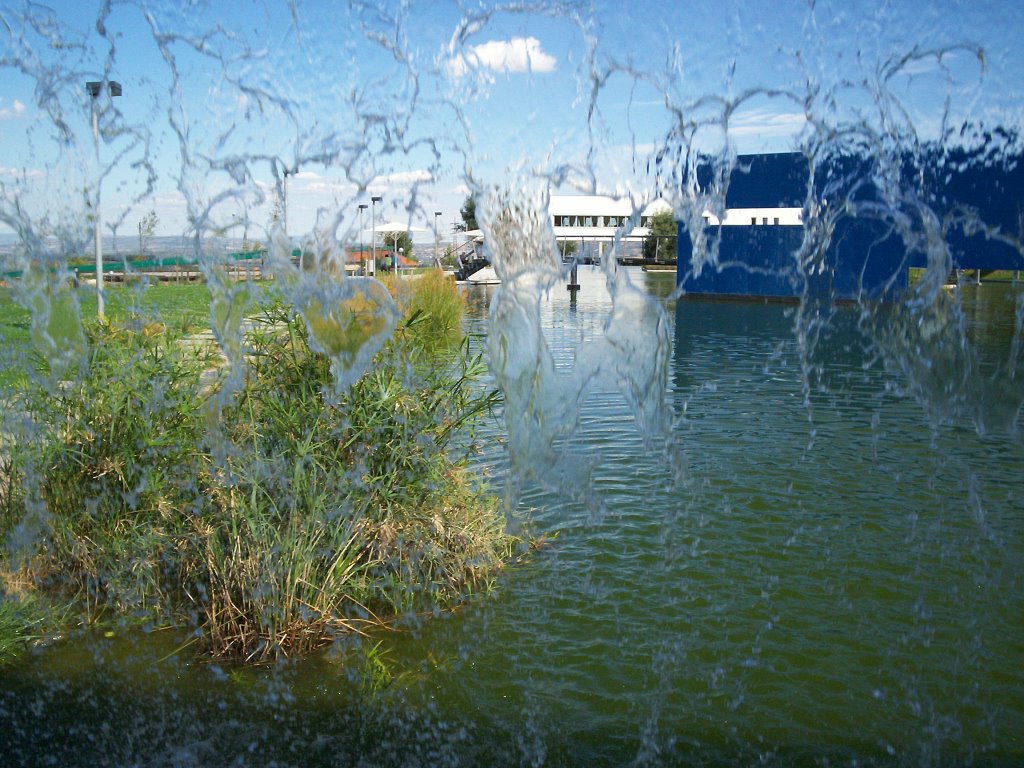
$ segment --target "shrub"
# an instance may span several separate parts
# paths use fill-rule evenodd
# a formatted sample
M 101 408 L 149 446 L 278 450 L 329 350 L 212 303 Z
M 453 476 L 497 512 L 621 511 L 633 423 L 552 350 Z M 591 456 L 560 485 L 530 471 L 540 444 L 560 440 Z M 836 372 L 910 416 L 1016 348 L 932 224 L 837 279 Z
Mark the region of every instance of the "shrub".
M 466 479 L 464 464 L 448 450 L 456 428 L 490 407 L 492 395 L 477 393 L 472 382 L 484 369 L 479 358 L 460 357 L 454 376 L 451 364 L 425 358 L 414 341 L 413 326 L 402 326 L 395 341 L 379 354 L 372 369 L 336 401 L 330 396 L 328 359 L 310 351 L 306 326 L 280 305 L 264 311 L 250 337 L 252 355 L 247 383 L 221 418 L 227 457 L 223 471 L 234 480 L 215 494 L 216 512 L 203 522 L 206 560 L 197 567 L 209 575 L 208 601 L 203 606 L 215 651 L 253 658 L 305 650 L 323 643 L 333 632 L 382 614 L 451 603 L 466 591 L 484 588 L 491 573 L 512 553 L 495 500 Z
M 306 651 L 329 641 L 334 634 L 398 612 L 445 606 L 489 585 L 493 573 L 513 553 L 496 500 L 466 475 L 466 456 L 455 451 L 455 436 L 493 405 L 495 394 L 480 391 L 474 381 L 486 370 L 480 356 L 431 354 L 424 350 L 431 315 L 420 307 L 407 309 L 407 318 L 364 376 L 339 397 L 334 390 L 328 358 L 311 350 L 306 322 L 279 302 L 251 320 L 245 381 L 237 392 L 204 396 L 199 379 L 210 361 L 200 348 L 153 324 L 105 325 L 90 329 L 88 374 L 53 391 L 24 390 L 19 405 L 36 424 L 32 439 L 15 440 L 4 466 L 4 534 L 36 511 L 46 526 L 27 562 L 39 588 L 79 599 L 89 620 L 108 614 L 200 625 L 209 652 L 253 661 Z
M 432 268 L 410 277 L 397 277 L 390 275 L 385 278 L 385 283 L 407 319 L 418 316 L 420 321 L 410 330 L 417 344 L 427 350 L 447 349 L 458 344 L 463 336 L 462 321 L 465 310 L 465 300 L 453 279 L 438 268 Z
M 36 572 L 52 585 L 84 596 L 91 611 L 111 607 L 121 612 L 154 606 L 169 580 L 160 572 L 174 556 L 164 557 L 184 508 L 191 506 L 201 458 L 196 449 L 202 435 L 197 382 L 204 362 L 200 353 L 181 348 L 161 325 L 101 325 L 89 330 L 88 374 L 53 388 L 27 387 L 18 406 L 31 416 L 39 432 L 18 444 L 11 456 L 23 481 L 19 490 L 13 484 L 14 467 L 7 473 L 12 503 L 19 492 L 21 505 L 44 510 L 48 526 L 46 546 L 35 565 Z M 9 525 L 18 517 L 9 507 L 6 517 Z

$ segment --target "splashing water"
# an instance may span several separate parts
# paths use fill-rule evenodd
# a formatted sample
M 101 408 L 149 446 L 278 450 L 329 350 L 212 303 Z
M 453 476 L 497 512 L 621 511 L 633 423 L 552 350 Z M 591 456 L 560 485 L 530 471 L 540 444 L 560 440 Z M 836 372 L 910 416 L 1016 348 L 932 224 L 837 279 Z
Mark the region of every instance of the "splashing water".
M 1011 32 L 1024 26 L 1024 11 L 1002 7 L 995 25 L 982 7 L 939 8 L 862 3 L 840 12 L 814 3 L 790 8 L 661 6 L 650 12 L 608 3 L 235 3 L 172 5 L 138 0 L 88 6 L 0 5 L 0 137 L 0 223 L 10 234 L 0 253 L 0 278 L 29 319 L 1 320 L 4 416 L 0 429 L 0 470 L 14 478 L 4 441 L 43 435 L 6 392 L 25 382 L 56 401 L 88 377 L 98 342 L 89 258 L 95 224 L 109 232 L 108 266 L 119 261 L 117 238 L 153 207 L 210 291 L 209 327 L 225 365 L 202 440 L 221 458 L 232 440 L 217 422 L 244 385 L 251 356 L 248 319 L 266 298 L 262 288 L 236 279 L 238 243 L 261 242 L 263 276 L 331 365 L 330 403 L 337 404 L 367 374 L 402 324 L 400 307 L 376 276 L 348 274 L 349 253 L 370 251 L 380 217 L 437 225 L 436 211 L 473 200 L 486 254 L 500 280 L 487 307 L 486 363 L 504 402 L 487 464 L 503 473 L 508 516 L 570 540 L 509 578 L 511 597 L 467 617 L 452 657 L 470 658 L 468 637 L 537 644 L 539 661 L 510 657 L 506 691 L 500 661 L 488 655 L 485 712 L 465 740 L 477 744 L 489 725 L 509 733 L 514 756 L 539 765 L 567 754 L 564 737 L 545 729 L 553 713 L 619 728 L 613 755 L 646 765 L 677 760 L 912 762 L 1014 761 L 1021 746 L 1009 723 L 1021 713 L 1019 620 L 995 617 L 1020 607 L 1021 521 L 1024 295 L 1007 277 L 1008 300 L 993 301 L 965 282 L 949 287 L 957 253 L 983 242 L 1024 258 L 1021 205 L 1008 188 L 983 207 L 979 167 L 1012 178 L 1022 157 L 1019 84 L 1024 68 Z M 634 252 L 643 209 L 658 197 L 670 203 L 690 256 L 678 273 L 693 278 L 731 268 L 723 241 L 730 189 L 753 151 L 797 151 L 805 162 L 799 243 L 770 276 L 794 288 L 795 305 L 778 311 L 743 305 L 731 314 L 618 264 Z M 628 198 L 632 214 L 607 244 L 584 289 L 606 298 L 578 311 L 550 213 L 551 196 L 568 192 Z M 840 306 L 834 255 L 847 228 L 862 226 L 902 253 L 879 289 L 862 274 L 848 306 Z M 21 468 L 26 503 L 15 515 L 0 501 L 7 551 L 29 552 L 53 534 L 37 466 Z M 761 700 L 779 707 L 789 671 L 805 671 L 798 693 L 828 691 L 827 725 L 741 718 Z M 435 711 L 429 682 L 406 690 L 416 718 L 454 718 L 474 661 L 454 674 L 427 650 L 418 663 L 456 691 Z M 894 722 L 914 723 L 912 746 L 880 720 L 860 742 L 840 728 L 843 695 L 857 708 L 886 707 Z M 603 693 L 638 686 L 633 700 L 587 701 L 587 670 L 621 656 L 628 680 L 602 668 Z M 952 659 L 985 681 L 948 690 L 919 664 Z M 452 737 L 422 762 L 471 762 L 482 757 Z M 791 552 L 823 551 L 813 584 L 785 566 Z M 791 648 L 843 656 L 846 683 Z M 663 579 L 637 596 L 615 578 L 618 566 L 637 577 L 655 572 Z M 409 617 L 424 645 L 461 632 Z M 384 706 L 386 727 L 412 745 L 415 729 Z M 131 405 L 155 419 L 164 406 L 159 389 Z M 146 477 L 124 492 L 134 510 L 159 478 Z M 954 572 L 944 593 L 921 574 L 939 566 Z M 848 635 L 817 641 L 830 613 Z M 883 499 L 846 477 L 858 466 Z M 946 193 L 951 179 L 966 179 L 964 202 Z M 14 566 L 3 581 L 3 601 L 17 592 Z M 860 445 L 870 432 L 872 461 L 842 444 Z M 865 414 L 865 423 L 843 434 L 836 423 Z M 161 553 L 137 553 L 140 575 Z M 891 624 L 867 630 L 877 606 Z M 545 675 L 561 701 L 533 687 Z M 283 671 L 268 697 L 291 690 Z M 192 479 L 189 499 L 211 492 Z M 968 637 L 969 650 L 937 652 Z M 738 606 L 731 581 L 748 590 Z M 292 471 L 270 463 L 256 474 Z M 730 731 L 729 712 L 747 725 Z M 423 651 L 410 640 L 398 655 Z M 655 639 L 630 633 L 629 620 Z

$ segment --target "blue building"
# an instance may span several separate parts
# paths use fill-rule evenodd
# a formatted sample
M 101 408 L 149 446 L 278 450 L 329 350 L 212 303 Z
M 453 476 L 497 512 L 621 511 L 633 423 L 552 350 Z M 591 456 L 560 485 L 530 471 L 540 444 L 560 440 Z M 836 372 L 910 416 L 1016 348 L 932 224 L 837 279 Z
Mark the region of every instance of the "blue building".
M 909 267 L 926 267 L 937 238 L 947 243 L 950 269 L 1024 270 L 1021 242 L 1024 225 L 1024 167 L 1018 154 L 986 151 L 984 142 L 979 150 L 927 148 L 914 160 L 906 158 L 889 170 L 872 158 L 849 155 L 818 159 L 812 176 L 808 159 L 800 152 L 741 156 L 730 174 L 725 197 L 727 212 L 723 220 L 704 214 L 705 251 L 699 267 L 693 264 L 693 239 L 684 222 L 679 223 L 677 283 L 687 294 L 791 300 L 808 295 L 842 301 L 886 299 L 906 289 Z M 698 169 L 698 186 L 706 189 L 713 181 L 709 164 Z

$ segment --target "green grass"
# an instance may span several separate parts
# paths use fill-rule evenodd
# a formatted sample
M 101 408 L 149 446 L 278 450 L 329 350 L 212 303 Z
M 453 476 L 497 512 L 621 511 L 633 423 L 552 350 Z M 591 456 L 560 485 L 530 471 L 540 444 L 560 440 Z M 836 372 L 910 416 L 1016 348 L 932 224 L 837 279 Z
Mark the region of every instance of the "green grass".
M 107 291 L 106 313 L 113 321 L 126 321 L 136 306 L 142 314 L 153 317 L 166 325 L 188 333 L 210 328 L 210 315 L 209 311 L 211 296 L 208 286 L 202 283 L 154 283 L 143 289 L 119 286 Z M 95 291 L 84 289 L 79 294 L 83 317 L 95 317 L 96 305 Z
M 982 278 L 982 282 L 1012 282 L 1015 278 L 1015 273 L 1011 270 L 997 270 L 993 271 L 984 271 Z M 919 282 L 926 271 L 925 268 L 910 267 L 908 279 L 910 284 L 913 285 Z M 976 270 L 962 270 L 962 278 L 965 283 L 970 283 L 976 280 Z
M 66 607 L 62 610 L 36 594 L 4 594 L 0 599 L 0 669 L 7 662 L 15 658 L 26 648 L 47 638 L 63 630 L 67 622 Z
M 25 358 L 24 354 L 30 347 L 30 335 L 31 313 L 19 305 L 14 301 L 9 288 L 0 288 L 0 390 L 23 380 L 25 376 L 19 365 Z
M 111 284 L 106 289 L 105 316 L 114 323 L 124 323 L 134 316 L 158 322 L 180 333 L 188 334 L 210 329 L 210 292 L 208 285 L 200 283 L 153 283 L 147 286 Z M 33 350 L 31 338 L 31 313 L 16 302 L 11 288 L 0 288 L 0 379 L 0 389 L 28 381 L 27 369 Z M 96 312 L 96 294 L 93 288 L 85 286 L 76 291 L 83 323 L 87 326 L 95 322 Z M 265 290 L 260 283 L 257 291 Z
M 211 295 L 208 286 L 200 283 L 177 284 L 169 283 L 154 283 L 143 289 L 137 286 L 110 285 L 106 289 L 106 313 L 114 321 L 125 321 L 136 306 L 143 314 L 157 316 L 166 324 L 180 327 L 189 323 L 198 329 L 209 328 L 209 307 Z M 29 311 L 18 305 L 13 295 L 13 288 L 0 288 L 0 335 L 15 342 L 27 343 L 29 339 L 28 329 L 31 319 Z M 82 317 L 87 321 L 96 316 L 96 291 L 90 287 L 81 287 L 77 291 Z

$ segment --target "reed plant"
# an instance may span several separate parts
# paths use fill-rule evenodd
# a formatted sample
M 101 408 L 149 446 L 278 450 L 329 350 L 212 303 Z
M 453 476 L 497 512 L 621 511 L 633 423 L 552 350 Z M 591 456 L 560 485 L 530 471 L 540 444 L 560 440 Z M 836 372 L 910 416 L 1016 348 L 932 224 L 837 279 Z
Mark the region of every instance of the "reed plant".
M 17 656 L 26 644 L 41 637 L 40 630 L 43 620 L 40 612 L 35 610 L 31 600 L 24 600 L 4 595 L 0 599 L 0 666 Z
M 30 415 L 36 431 L 12 447 L 5 480 L 7 501 L 4 519 L 9 527 L 19 516 L 18 510 L 33 510 L 46 526 L 45 544 L 33 561 L 37 576 L 67 592 L 82 595 L 91 614 L 109 608 L 122 612 L 158 609 L 165 601 L 160 597 L 168 581 L 161 572 L 173 557 L 166 553 L 180 525 L 180 510 L 191 503 L 202 457 L 196 448 L 202 434 L 197 393 L 199 374 L 207 360 L 199 350 L 180 347 L 164 326 L 142 322 L 117 325 L 104 323 L 88 328 L 88 374 L 53 387 L 27 386 L 12 406 Z
M 39 591 L 75 598 L 87 620 L 124 617 L 198 627 L 208 652 L 252 662 L 306 652 L 331 640 L 337 632 L 357 631 L 401 613 L 446 607 L 490 586 L 495 573 L 511 557 L 517 542 L 508 536 L 495 497 L 468 475 L 464 431 L 493 406 L 496 395 L 478 386 L 486 365 L 463 344 L 437 355 L 438 329 L 458 327 L 449 319 L 432 326 L 453 303 L 445 283 L 424 283 L 418 301 L 405 304 L 405 319 L 366 372 L 340 397 L 331 383 L 331 360 L 311 349 L 306 320 L 283 303 L 270 303 L 250 320 L 244 381 L 233 393 L 200 386 L 201 373 L 212 365 L 199 346 L 181 343 L 173 330 L 140 321 L 89 327 L 88 373 L 51 390 L 24 388 L 19 404 L 36 427 L 29 439 L 15 439 L 0 475 L 6 488 L 0 537 L 36 518 L 42 527 L 22 559 Z M 426 297 L 430 285 L 447 293 L 440 299 Z
M 418 316 L 419 320 L 411 330 L 417 344 L 424 349 L 435 351 L 457 346 L 463 337 L 462 323 L 465 311 L 465 298 L 458 288 L 453 278 L 438 268 L 429 268 L 412 276 L 400 277 L 389 275 L 384 278 L 385 285 L 407 317 Z
M 225 476 L 233 479 L 216 493 L 212 528 L 204 531 L 208 592 L 204 607 L 208 633 L 216 652 L 254 659 L 309 650 L 333 635 L 403 611 L 449 605 L 465 594 L 486 588 L 494 572 L 513 552 L 494 498 L 468 479 L 464 463 L 450 445 L 459 426 L 485 412 L 494 396 L 478 390 L 473 382 L 485 369 L 479 357 L 462 356 L 457 364 L 428 356 L 413 340 L 421 314 L 410 315 L 367 372 L 339 400 L 330 395 L 328 360 L 310 349 L 307 328 L 285 307 L 277 304 L 254 319 L 247 384 L 221 416 Z

